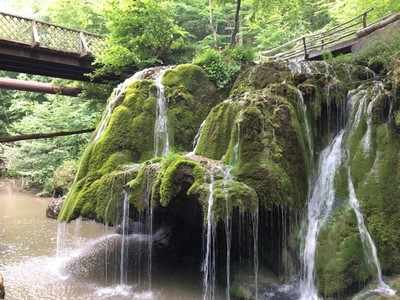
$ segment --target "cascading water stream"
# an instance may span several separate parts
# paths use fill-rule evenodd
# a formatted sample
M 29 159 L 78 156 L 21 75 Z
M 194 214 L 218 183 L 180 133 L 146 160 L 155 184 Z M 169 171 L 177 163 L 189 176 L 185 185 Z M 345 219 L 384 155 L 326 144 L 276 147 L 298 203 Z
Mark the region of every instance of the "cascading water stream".
M 351 175 L 350 169 L 348 169 L 348 177 L 349 197 L 349 201 L 350 205 L 355 213 L 357 221 L 359 231 L 364 251 L 364 254 L 367 258 L 369 263 L 374 265 L 376 272 L 377 279 L 378 283 L 378 287 L 372 291 L 383 295 L 392 296 L 397 293 L 389 287 L 384 281 L 383 278 L 380 264 L 377 253 L 377 250 L 373 240 L 365 224 L 363 215 L 356 194 L 352 180 Z
M 383 91 L 383 83 L 378 81 L 373 83 L 375 84 L 374 85 L 372 89 L 372 93 L 374 94 L 374 98 L 370 101 L 367 107 L 367 130 L 363 138 L 363 149 L 367 154 L 371 146 L 372 125 L 373 120 L 372 119 L 372 110 L 376 101 L 378 100 L 381 95 Z
M 195 154 L 197 149 L 199 140 L 201 135 L 201 132 L 205 124 L 206 120 L 204 120 L 201 124 L 197 132 L 193 141 L 193 149 L 192 153 Z
M 253 258 L 254 268 L 254 272 L 255 292 L 255 300 L 258 300 L 258 273 L 259 269 L 258 248 L 258 241 L 259 221 L 259 211 L 258 206 L 256 210 L 253 214 L 252 217 L 253 241 L 253 253 L 254 257 Z
M 306 137 L 309 150 L 311 158 L 313 155 L 313 151 L 312 134 L 311 129 L 308 118 L 307 113 L 307 106 L 306 106 L 302 92 L 298 89 L 296 88 L 295 90 L 298 96 L 302 113 L 302 117 L 304 121 L 304 125 L 306 132 Z
M 303 275 L 300 286 L 301 300 L 318 300 L 318 294 L 315 285 L 315 259 L 318 235 L 322 226 L 330 215 L 335 198 L 334 183 L 335 173 L 342 160 L 342 147 L 343 131 L 341 131 L 327 147 L 322 152 L 319 159 L 319 165 L 318 174 L 312 190 L 308 204 L 308 224 L 303 252 Z
M 232 180 L 231 169 L 231 167 L 227 167 L 225 170 L 224 175 L 224 182 L 225 204 L 225 208 L 226 212 L 225 217 L 225 225 L 226 247 L 226 300 L 230 300 L 230 272 L 231 254 L 230 256 L 231 251 L 232 229 L 232 218 L 230 213 L 229 204 L 229 197 L 227 189 L 227 183 Z
M 129 217 L 129 205 L 128 194 L 124 189 L 123 194 L 123 210 L 121 228 L 122 226 L 121 246 L 120 269 L 120 284 L 122 285 L 126 285 L 127 283 L 127 277 L 128 255 L 128 250 L 126 241 L 128 233 Z
M 156 119 L 154 129 L 154 142 L 155 156 L 165 156 L 169 151 L 170 146 L 169 141 L 168 127 L 167 106 L 167 100 L 165 96 L 165 88 L 162 82 L 163 75 L 165 71 L 164 69 L 160 74 L 156 77 L 155 82 L 157 89 L 157 96 Z
M 56 250 L 56 255 L 57 257 L 61 257 L 64 254 L 65 250 L 66 231 L 66 227 L 67 223 L 65 222 L 59 222 L 57 225 L 57 231 Z
M 214 193 L 215 179 L 212 171 L 210 175 L 209 194 L 208 198 L 207 221 L 203 241 L 205 241 L 204 250 L 205 248 L 205 255 L 202 268 L 203 274 L 203 285 L 204 291 L 203 296 L 203 300 L 213 300 L 215 297 L 215 254 L 215 235 L 216 233 L 213 212 L 214 197 Z

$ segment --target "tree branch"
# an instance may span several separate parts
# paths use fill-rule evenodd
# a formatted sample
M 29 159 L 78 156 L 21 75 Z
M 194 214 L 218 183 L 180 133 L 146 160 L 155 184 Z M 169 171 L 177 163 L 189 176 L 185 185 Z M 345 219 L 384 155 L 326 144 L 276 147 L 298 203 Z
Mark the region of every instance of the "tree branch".
M 92 132 L 96 129 L 94 128 L 90 128 L 88 129 L 84 129 L 72 131 L 64 131 L 48 133 L 25 134 L 24 134 L 12 136 L 8 136 L 0 137 L 0 143 L 8 143 L 25 140 L 44 139 L 45 139 L 64 136 L 74 135 Z

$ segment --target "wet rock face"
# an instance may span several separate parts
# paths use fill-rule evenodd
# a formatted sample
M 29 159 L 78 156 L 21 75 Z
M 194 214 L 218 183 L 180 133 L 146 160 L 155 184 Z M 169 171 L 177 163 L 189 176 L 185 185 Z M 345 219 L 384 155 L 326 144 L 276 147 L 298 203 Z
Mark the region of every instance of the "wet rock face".
M 125 229 L 123 228 L 121 224 L 117 226 L 115 232 L 119 234 L 123 234 L 124 229 L 125 230 L 125 233 L 128 234 L 132 234 L 136 233 L 137 234 L 141 233 L 145 233 L 146 225 L 140 222 L 135 222 L 131 219 L 130 219 Z
M 5 292 L 4 279 L 1 273 L 0 274 L 0 299 L 4 299 L 5 297 Z
M 53 219 L 57 219 L 60 212 L 62 208 L 63 202 L 64 204 L 65 197 L 61 197 L 59 198 L 53 198 L 49 201 L 48 206 L 46 210 L 46 217 Z

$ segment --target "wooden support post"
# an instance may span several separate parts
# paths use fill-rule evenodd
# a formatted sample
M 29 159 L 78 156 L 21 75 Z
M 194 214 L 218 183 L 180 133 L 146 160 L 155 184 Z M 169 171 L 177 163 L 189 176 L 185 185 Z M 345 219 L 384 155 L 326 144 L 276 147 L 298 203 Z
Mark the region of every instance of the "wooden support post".
M 368 27 L 367 26 L 367 12 L 365 12 L 362 17 L 363 27 L 364 28 Z
M 24 91 L 41 93 L 50 94 L 57 94 L 75 97 L 79 95 L 81 91 L 80 88 L 60 86 L 49 83 L 45 83 L 41 82 L 20 80 L 7 78 L 0 78 L 0 89 L 17 90 Z
M 37 24 L 35 20 L 32 20 L 32 48 L 35 48 L 40 46 L 40 40 L 37 28 Z
M 304 37 L 302 38 L 304 50 L 304 59 L 307 60 L 308 58 L 307 48 L 306 41 L 306 37 Z
M 86 37 L 85 37 L 83 32 L 80 32 L 79 37 L 80 37 L 81 51 L 80 57 L 86 57 L 90 54 L 90 50 L 89 50 L 87 42 Z

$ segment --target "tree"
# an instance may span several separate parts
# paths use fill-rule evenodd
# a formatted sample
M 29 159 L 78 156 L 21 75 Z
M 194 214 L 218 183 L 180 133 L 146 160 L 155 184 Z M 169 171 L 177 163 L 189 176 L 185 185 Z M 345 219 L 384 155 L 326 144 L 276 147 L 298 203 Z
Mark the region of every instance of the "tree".
M 43 12 L 44 17 L 56 24 L 101 34 L 106 32 L 105 19 L 102 10 L 103 5 L 101 0 L 54 0 L 49 6 L 47 11 Z
M 235 46 L 236 44 L 236 36 L 239 32 L 240 28 L 240 16 L 241 4 L 241 0 L 236 0 L 236 9 L 235 14 L 234 27 L 232 32 L 231 41 L 231 46 Z
M 97 58 L 99 63 L 105 66 L 104 70 L 119 72 L 126 68 L 136 69 L 158 64 L 169 64 L 179 62 L 184 55 L 184 51 L 186 47 L 185 43 L 187 36 L 187 32 L 177 24 L 174 18 L 173 10 L 168 2 L 162 2 L 154 0 L 110 0 L 107 4 L 105 11 L 109 33 L 107 40 L 107 50 Z

